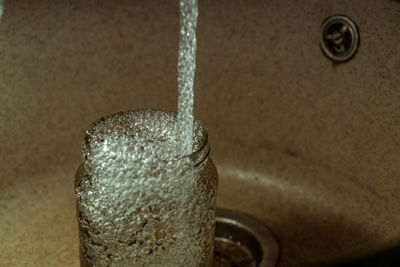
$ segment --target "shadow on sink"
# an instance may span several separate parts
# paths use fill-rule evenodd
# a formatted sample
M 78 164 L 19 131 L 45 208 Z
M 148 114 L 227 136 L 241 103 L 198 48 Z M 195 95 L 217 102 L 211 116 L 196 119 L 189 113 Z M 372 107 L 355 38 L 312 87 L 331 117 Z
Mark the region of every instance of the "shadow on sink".
M 230 151 L 230 158 L 224 157 L 217 152 L 214 157 L 219 172 L 220 182 L 217 203 L 218 207 L 235 210 L 255 217 L 265 224 L 276 235 L 280 245 L 280 260 L 277 266 L 326 266 L 350 259 L 359 258 L 394 244 L 399 241 L 388 231 L 388 223 L 391 219 L 389 213 L 382 213 L 389 205 L 383 199 L 355 183 L 348 177 L 319 165 L 308 162 L 301 158 L 290 155 L 281 151 L 244 148 L 243 146 L 230 144 L 228 148 L 218 145 L 217 151 Z
M 400 266 L 400 245 L 396 245 L 396 246 L 379 252 L 366 257 L 347 261 L 333 265 L 329 265 L 329 267 L 396 267 Z M 323 267 L 325 266 L 320 266 Z

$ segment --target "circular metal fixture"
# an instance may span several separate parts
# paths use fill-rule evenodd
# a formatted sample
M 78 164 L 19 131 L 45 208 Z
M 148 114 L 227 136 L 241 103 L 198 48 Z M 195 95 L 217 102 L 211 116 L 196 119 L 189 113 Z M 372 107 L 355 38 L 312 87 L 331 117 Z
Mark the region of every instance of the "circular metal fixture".
M 353 57 L 357 50 L 359 45 L 359 34 L 358 29 L 355 23 L 349 18 L 343 15 L 337 15 L 326 18 L 321 26 L 321 33 L 320 42 L 321 48 L 325 55 L 330 59 L 335 62 L 343 62 L 347 61 Z
M 217 213 L 215 235 L 214 262 L 214 267 L 274 267 L 277 263 L 279 255 L 279 248 L 278 243 L 271 231 L 260 222 L 253 218 L 243 214 L 234 211 L 223 209 L 217 209 Z

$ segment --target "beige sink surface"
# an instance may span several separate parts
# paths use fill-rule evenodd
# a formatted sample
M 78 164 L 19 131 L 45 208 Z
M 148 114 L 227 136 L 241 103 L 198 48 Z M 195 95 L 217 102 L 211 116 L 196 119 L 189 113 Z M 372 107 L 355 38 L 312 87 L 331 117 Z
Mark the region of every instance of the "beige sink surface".
M 363 254 L 388 245 L 398 240 L 390 230 L 392 220 L 398 220 L 398 215 L 383 212 L 389 203 L 344 176 L 330 172 L 316 165 L 307 163 L 297 157 L 286 152 L 251 149 L 245 149 L 237 145 L 221 145 L 212 150 L 222 152 L 213 154 L 220 176 L 218 206 L 240 211 L 252 215 L 265 223 L 277 235 L 281 248 L 281 257 L 279 266 L 306 266 L 312 263 L 327 262 Z M 37 174 L 15 181 L 6 181 L 1 188 L 1 206 L 0 235 L 2 239 L 0 252 L 1 266 L 78 266 L 78 239 L 73 190 L 73 177 L 78 162 L 59 168 L 49 168 L 48 172 Z M 334 185 L 330 183 L 331 179 L 337 181 Z M 253 159 L 254 154 L 258 156 L 258 160 Z
M 313 0 L 303 1 L 281 0 L 219 1 L 205 0 L 200 2 L 195 100 L 195 116 L 205 121 L 209 131 L 212 157 L 220 174 L 218 205 L 250 214 L 262 221 L 276 234 L 281 246 L 280 266 L 305 266 L 342 259 L 400 242 L 400 112 L 399 108 L 400 60 L 400 26 L 398 1 L 379 1 Z M 0 26 L 0 266 L 78 266 L 78 240 L 74 206 L 73 183 L 75 170 L 80 163 L 80 146 L 85 128 L 94 120 L 107 114 L 135 108 L 157 108 L 176 111 L 177 94 L 176 84 L 177 44 L 179 19 L 177 1 L 6 1 L 4 14 Z M 325 18 L 335 14 L 346 14 L 356 22 L 360 29 L 361 46 L 354 59 L 343 65 L 334 65 L 324 57 L 319 48 L 319 26 Z

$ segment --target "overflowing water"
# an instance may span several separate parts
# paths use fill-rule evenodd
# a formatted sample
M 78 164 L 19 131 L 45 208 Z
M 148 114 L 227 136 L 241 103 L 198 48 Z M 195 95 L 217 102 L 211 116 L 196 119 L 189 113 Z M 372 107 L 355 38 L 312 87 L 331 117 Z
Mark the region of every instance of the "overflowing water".
M 86 133 L 83 151 L 83 165 L 78 173 L 79 179 L 77 190 L 79 217 L 83 258 L 89 266 L 200 266 L 208 259 L 212 245 L 215 205 L 216 175 L 207 159 L 203 156 L 198 163 L 190 158 L 171 157 L 176 146 L 175 129 L 177 123 L 175 114 L 152 110 L 142 110 L 115 114 L 104 118 L 94 123 Z M 200 121 L 194 123 L 194 149 L 199 150 L 207 140 L 206 132 Z M 194 168 L 195 163 L 201 165 Z
M 215 212 L 216 170 L 207 159 L 207 150 L 198 163 L 191 155 L 193 151 L 201 150 L 207 141 L 206 130 L 200 122 L 193 120 L 193 83 L 194 79 L 196 42 L 195 32 L 197 21 L 197 1 L 193 0 L 180 0 L 181 22 L 178 62 L 178 115 L 155 110 L 144 110 L 120 113 L 103 118 L 92 124 L 86 134 L 82 152 L 83 163 L 78 171 L 76 192 L 78 204 L 81 245 L 81 260 L 85 266 L 204 266 L 212 254 L 213 242 L 213 228 L 215 221 Z

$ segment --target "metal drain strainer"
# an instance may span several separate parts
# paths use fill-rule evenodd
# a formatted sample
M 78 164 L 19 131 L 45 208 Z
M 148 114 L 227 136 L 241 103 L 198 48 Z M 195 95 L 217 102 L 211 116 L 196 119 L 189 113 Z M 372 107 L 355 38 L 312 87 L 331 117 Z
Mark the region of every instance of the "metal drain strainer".
M 243 214 L 229 210 L 223 209 L 218 209 L 217 213 L 215 239 L 214 262 L 214 267 L 272 267 L 277 264 L 279 253 L 279 248 L 278 243 L 271 231 L 258 221 L 253 218 Z

